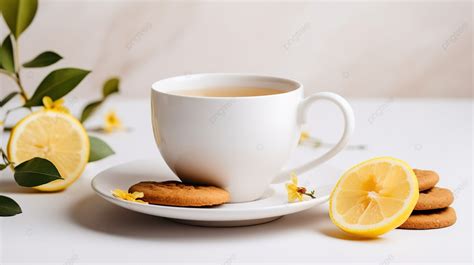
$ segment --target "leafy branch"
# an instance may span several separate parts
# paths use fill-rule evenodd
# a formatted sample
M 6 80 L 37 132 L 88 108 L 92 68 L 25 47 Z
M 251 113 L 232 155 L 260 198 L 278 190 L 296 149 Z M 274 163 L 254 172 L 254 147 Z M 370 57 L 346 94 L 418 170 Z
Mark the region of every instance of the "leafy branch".
M 9 102 L 17 96 L 21 97 L 23 101 L 22 105 L 6 110 L 5 116 L 0 123 L 0 133 L 4 132 L 4 126 L 10 113 L 15 110 L 23 108 L 31 109 L 43 105 L 43 98 L 48 97 L 54 101 L 63 98 L 81 83 L 81 81 L 92 71 L 71 67 L 54 70 L 45 77 L 36 88 L 30 98 L 27 93 L 20 74 L 21 66 L 25 68 L 38 68 L 50 66 L 64 58 L 54 51 L 44 51 L 32 59 L 22 64 L 19 63 L 19 47 L 18 42 L 21 35 L 29 26 L 34 19 L 38 6 L 38 0 L 0 0 L 0 12 L 9 29 L 9 33 L 0 45 L 0 74 L 10 78 L 17 86 L 18 91 L 12 91 L 0 99 L 0 108 L 4 108 Z M 54 181 L 64 179 L 54 164 L 45 158 L 35 157 L 16 165 L 0 145 L 0 171 L 10 167 L 14 172 L 14 179 L 18 185 L 26 187 L 34 187 Z M 102 98 L 87 105 L 80 118 L 81 122 L 86 121 L 109 96 L 119 92 L 119 79 L 114 77 L 104 83 Z M 90 137 L 90 149 L 89 162 L 97 161 L 115 153 L 105 142 L 96 137 Z M 11 198 L 0 195 L 0 216 L 11 216 L 21 213 L 21 207 Z

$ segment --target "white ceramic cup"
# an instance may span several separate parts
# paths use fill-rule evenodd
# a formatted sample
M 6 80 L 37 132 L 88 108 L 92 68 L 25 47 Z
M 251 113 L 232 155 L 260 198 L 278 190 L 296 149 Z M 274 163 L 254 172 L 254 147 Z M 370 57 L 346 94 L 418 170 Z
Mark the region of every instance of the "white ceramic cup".
M 339 95 L 328 92 L 320 92 L 304 98 L 303 85 L 293 80 L 275 77 L 245 74 L 215 73 L 217 74 L 198 74 L 173 77 L 156 82 L 152 85 L 151 99 L 153 131 L 158 148 L 167 164 L 183 182 L 198 183 L 214 185 L 224 188 L 231 194 L 231 202 L 242 202 L 255 200 L 261 197 L 271 183 L 287 182 L 291 171 L 300 174 L 319 165 L 334 156 L 345 147 L 354 128 L 354 117 L 352 109 L 347 101 Z M 328 100 L 336 104 L 343 113 L 345 126 L 341 139 L 334 147 L 321 156 L 296 168 L 281 170 L 297 145 L 308 107 L 318 100 Z M 260 96 L 240 97 L 212 97 L 177 95 L 169 92 L 178 90 L 226 87 L 256 87 L 271 88 L 285 91 L 284 93 Z

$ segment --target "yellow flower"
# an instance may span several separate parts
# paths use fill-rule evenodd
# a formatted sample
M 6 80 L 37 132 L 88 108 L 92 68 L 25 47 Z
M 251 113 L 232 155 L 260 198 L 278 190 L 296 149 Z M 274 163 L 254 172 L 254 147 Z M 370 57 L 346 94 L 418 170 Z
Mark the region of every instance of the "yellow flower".
M 139 200 L 139 198 L 143 198 L 144 197 L 144 193 L 142 192 L 137 192 L 129 193 L 123 190 L 119 189 L 115 189 L 112 193 L 114 197 L 122 199 L 128 201 L 141 203 L 145 204 L 149 204 L 148 203 L 142 200 Z
M 64 105 L 63 107 L 64 102 L 64 98 L 63 100 L 62 98 L 55 101 L 54 101 L 48 96 L 44 96 L 46 97 L 43 97 L 42 101 L 45 108 L 45 109 L 49 110 L 53 110 L 55 111 L 69 113 L 69 111 Z
M 301 132 L 300 136 L 299 143 L 301 143 L 305 141 L 310 138 L 310 136 L 309 132 L 305 131 Z
M 286 186 L 287 191 L 288 195 L 288 201 L 291 202 L 295 201 L 297 198 L 298 202 L 303 200 L 303 195 L 306 195 L 314 199 L 315 198 L 314 194 L 314 190 L 309 193 L 306 192 L 306 188 L 304 187 L 298 187 L 298 179 L 295 173 L 291 173 L 291 183 L 287 183 Z
M 114 111 L 110 111 L 106 114 L 105 119 L 105 123 L 104 130 L 109 133 L 114 131 L 120 129 L 122 126 L 121 122 L 117 115 Z
M 288 201 L 291 202 L 295 201 L 297 199 L 300 201 L 304 200 L 303 199 L 303 195 L 299 192 L 298 183 L 298 179 L 297 177 L 293 172 L 291 178 L 291 183 L 287 183 L 286 186 L 287 191 L 288 195 Z

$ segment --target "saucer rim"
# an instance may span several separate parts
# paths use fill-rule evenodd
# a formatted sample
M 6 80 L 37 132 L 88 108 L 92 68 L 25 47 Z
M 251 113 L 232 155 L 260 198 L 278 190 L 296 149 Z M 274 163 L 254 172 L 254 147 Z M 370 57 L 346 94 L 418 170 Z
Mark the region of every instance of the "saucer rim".
M 258 207 L 253 209 L 245 208 L 223 208 L 219 206 L 209 208 L 189 207 L 169 206 L 149 204 L 145 204 L 123 200 L 112 195 L 112 191 L 106 192 L 98 187 L 98 180 L 109 171 L 126 164 L 143 163 L 151 163 L 154 159 L 138 159 L 117 164 L 107 168 L 96 174 L 91 181 L 91 187 L 101 198 L 123 208 L 134 211 L 150 215 L 177 219 L 197 221 L 230 221 L 249 220 L 288 215 L 309 209 L 317 205 L 323 204 L 329 201 L 330 192 L 323 196 L 313 199 L 309 199 L 299 202 L 288 202 L 274 205 Z M 279 194 L 275 187 L 284 184 L 272 184 L 268 187 L 276 191 L 274 194 Z M 330 189 L 330 185 L 323 185 L 322 187 Z M 237 205 L 251 202 L 244 202 L 240 203 L 230 203 Z M 259 201 L 259 199 L 252 202 Z

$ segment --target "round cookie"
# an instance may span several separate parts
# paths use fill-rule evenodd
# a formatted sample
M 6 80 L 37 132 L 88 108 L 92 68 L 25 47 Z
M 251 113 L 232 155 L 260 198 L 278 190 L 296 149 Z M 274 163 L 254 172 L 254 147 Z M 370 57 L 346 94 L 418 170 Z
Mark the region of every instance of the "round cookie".
M 414 211 L 410 217 L 400 226 L 397 228 L 406 229 L 422 230 L 427 229 L 434 229 L 447 227 L 453 225 L 456 221 L 457 217 L 454 209 L 450 207 L 447 208 L 427 211 Z
M 454 197 L 451 191 L 447 189 L 435 187 L 426 191 L 420 192 L 419 198 L 415 206 L 414 210 L 427 210 L 440 209 L 448 207 L 454 201 Z
M 439 180 L 439 176 L 436 172 L 429 170 L 413 169 L 414 172 L 417 177 L 419 186 L 419 191 L 424 191 L 432 188 L 437 184 Z
M 162 182 L 147 181 L 141 182 L 134 185 L 129 188 L 129 193 L 138 192 L 143 192 L 145 196 L 141 199 L 151 204 L 155 204 L 171 206 L 181 206 L 198 207 L 219 205 L 227 202 L 230 200 L 230 196 L 228 192 L 220 188 L 213 186 L 184 184 L 184 183 L 176 181 L 166 181 Z

